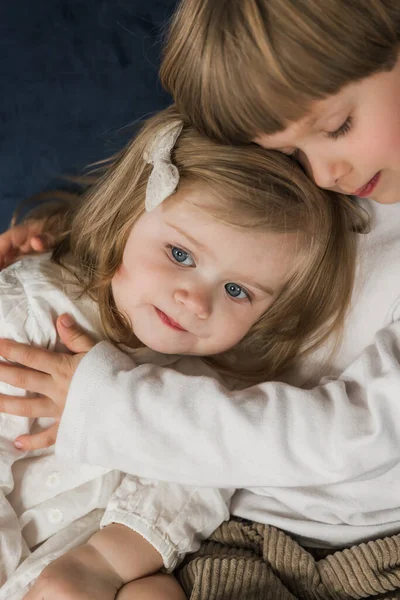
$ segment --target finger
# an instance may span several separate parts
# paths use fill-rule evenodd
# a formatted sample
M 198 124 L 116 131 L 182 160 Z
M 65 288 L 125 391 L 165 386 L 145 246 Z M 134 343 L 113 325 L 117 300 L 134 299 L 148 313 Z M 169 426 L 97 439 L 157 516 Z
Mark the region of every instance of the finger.
M 9 232 L 7 232 L 0 235 L 0 255 L 5 258 L 8 254 L 9 256 L 11 249 L 12 251 L 12 245 L 11 238 Z
M 4 267 L 8 266 L 13 259 L 15 255 L 15 251 L 12 244 L 12 239 L 10 231 L 8 231 L 0 235 L 0 268 L 4 268 Z
M 77 325 L 70 315 L 66 314 L 62 314 L 57 320 L 56 324 L 58 333 L 62 341 L 67 347 L 70 350 L 75 353 L 87 352 L 96 345 L 96 341 L 91 338 L 81 327 Z
M 50 239 L 47 239 L 46 236 L 42 235 L 43 236 L 36 236 L 32 237 L 31 241 L 31 245 L 32 249 L 36 252 L 43 252 L 48 248 L 50 247 Z
M 46 397 L 29 397 L 11 396 L 0 394 L 0 413 L 3 413 L 31 418 L 46 417 L 58 417 L 60 411 L 55 403 L 50 399 Z
M 36 450 L 38 449 L 47 448 L 55 444 L 59 426 L 58 422 L 52 425 L 48 428 L 41 432 L 36 434 L 27 435 L 23 435 L 16 438 L 14 444 L 18 449 L 26 451 Z
M 11 362 L 20 364 L 45 373 L 54 373 L 63 362 L 63 354 L 52 352 L 43 348 L 39 348 L 10 340 L 0 339 L 0 355 Z M 35 389 L 36 392 L 43 393 Z
M 0 252 L 5 248 L 12 248 L 18 249 L 30 239 L 35 236 L 40 234 L 44 224 L 40 221 L 30 221 L 15 226 L 0 235 Z
M 26 224 L 21 224 L 10 229 L 4 232 L 0 236 L 0 251 L 2 252 L 9 249 L 18 247 L 26 241 L 27 237 L 27 232 L 28 230 Z
M 8 266 L 13 262 L 15 258 L 12 253 L 13 252 L 9 252 L 5 253 L 0 251 L 0 271 Z
M 31 253 L 36 250 L 42 252 L 50 245 L 43 242 L 35 241 L 43 237 L 41 234 L 43 227 L 43 220 L 31 220 L 13 227 L 1 234 L 0 235 L 0 268 L 4 268 L 13 262 L 22 255 Z
M 19 366 L 16 366 L 4 363 L 0 363 L 0 381 L 4 382 L 14 387 L 32 392 L 38 393 L 45 396 L 49 396 L 50 385 L 52 380 L 51 376 L 43 372 Z

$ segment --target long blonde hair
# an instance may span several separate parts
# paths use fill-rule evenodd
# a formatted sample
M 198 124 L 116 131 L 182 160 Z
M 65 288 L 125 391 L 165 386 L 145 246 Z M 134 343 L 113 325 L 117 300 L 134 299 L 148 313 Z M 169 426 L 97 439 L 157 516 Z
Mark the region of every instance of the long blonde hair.
M 306 114 L 312 102 L 336 93 L 345 85 L 362 79 L 374 73 L 392 68 L 398 56 L 400 33 L 400 0 L 182 0 L 171 22 L 161 69 L 161 79 L 164 86 L 172 95 L 178 108 L 199 131 L 221 142 L 230 143 L 248 142 L 261 133 L 271 134 L 285 128 L 288 122 L 298 120 Z
M 356 205 L 346 198 L 318 189 L 295 163 L 284 155 L 266 151 L 254 144 L 243 146 L 227 146 L 213 141 L 197 132 L 191 125 L 185 124 L 172 153 L 172 160 L 180 173 L 180 183 L 200 183 L 209 193 L 214 202 L 201 207 L 232 226 L 267 232 L 302 232 L 298 263 L 275 302 L 231 353 L 207 358 L 214 366 L 226 371 L 235 359 L 232 369 L 237 376 L 253 381 L 275 378 L 290 366 L 299 355 L 321 343 L 331 332 L 340 330 L 352 291 L 356 251 L 356 236 L 353 231 L 363 222 Z M 151 167 L 142 160 L 145 150 L 161 128 L 180 117 L 175 108 L 171 107 L 147 121 L 138 135 L 122 153 L 114 159 L 96 184 L 90 188 L 73 217 L 71 232 L 54 253 L 60 261 L 67 251 L 72 252 L 76 272 L 86 291 L 98 302 L 102 321 L 108 336 L 116 342 L 133 343 L 130 325 L 114 304 L 110 282 L 121 264 L 125 246 L 132 227 L 144 211 L 145 191 Z

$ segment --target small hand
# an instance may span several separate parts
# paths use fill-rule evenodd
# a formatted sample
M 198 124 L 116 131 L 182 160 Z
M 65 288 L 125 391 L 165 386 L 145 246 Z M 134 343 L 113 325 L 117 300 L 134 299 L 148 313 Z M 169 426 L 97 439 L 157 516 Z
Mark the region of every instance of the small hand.
M 37 434 L 19 436 L 14 443 L 18 449 L 31 450 L 48 447 L 55 443 L 59 426 L 72 378 L 79 363 L 87 352 L 96 344 L 80 327 L 74 323 L 69 315 L 61 315 L 57 321 L 57 329 L 62 341 L 74 354 L 58 353 L 8 340 L 0 339 L 0 355 L 18 366 L 0 362 L 0 380 L 11 385 L 41 395 L 37 397 L 32 396 L 24 397 L 0 394 L 0 412 L 33 418 L 42 417 L 52 417 L 57 420 L 53 425 Z
M 90 545 L 86 544 L 68 552 L 51 563 L 45 568 L 23 600 L 114 600 L 123 583 L 104 558 Z
M 24 255 L 44 252 L 53 245 L 54 239 L 48 234 L 43 233 L 43 220 L 30 220 L 15 226 L 0 234 L 0 269 L 5 268 L 17 259 Z

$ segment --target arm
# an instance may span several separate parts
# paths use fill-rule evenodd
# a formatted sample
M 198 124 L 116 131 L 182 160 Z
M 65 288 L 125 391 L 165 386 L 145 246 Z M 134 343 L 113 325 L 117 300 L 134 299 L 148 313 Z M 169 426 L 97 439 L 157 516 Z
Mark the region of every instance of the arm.
M 41 220 L 30 220 L 15 226 L 0 234 L 0 269 L 3 269 L 25 254 L 31 254 L 37 252 L 43 252 L 53 244 L 53 238 L 44 233 L 44 222 Z
M 100 343 L 82 359 L 72 381 L 57 444 L 57 452 L 79 461 L 95 463 L 152 478 L 171 480 L 190 485 L 211 485 L 216 487 L 295 486 L 326 484 L 347 480 L 382 469 L 400 460 L 400 367 L 400 323 L 394 323 L 377 334 L 374 342 L 338 379 L 307 391 L 279 383 L 266 383 L 241 392 L 230 393 L 212 378 L 186 376 L 170 370 L 148 365 L 136 368 L 131 359 L 107 343 Z M 369 453 L 362 452 L 366 445 Z
M 114 600 L 119 589 L 127 582 L 154 573 L 162 567 L 162 560 L 160 556 L 149 543 L 140 536 L 126 527 L 119 525 L 111 525 L 93 535 L 86 543 L 67 552 L 47 565 L 37 579 L 25 598 L 27 600 L 44 600 L 56 598 L 72 598 L 82 600 L 89 598 L 95 598 L 99 600 Z
M 157 555 L 158 559 L 164 567 L 169 571 L 173 571 L 186 554 L 196 551 L 200 546 L 201 541 L 209 537 L 214 530 L 225 520 L 229 519 L 229 510 L 230 500 L 235 490 L 185 486 L 126 475 L 110 500 L 100 525 L 107 530 L 111 524 L 119 524 L 131 529 L 142 537 Z
M 46 415 L 55 407 L 58 417 L 62 418 L 67 392 L 71 386 L 57 447 L 57 452 L 79 461 L 98 464 L 156 479 L 176 481 L 186 484 L 218 487 L 291 486 L 318 485 L 351 480 L 390 468 L 400 460 L 400 404 L 398 397 L 400 378 L 399 360 L 400 323 L 396 322 L 379 332 L 374 341 L 338 379 L 310 390 L 304 390 L 280 383 L 265 383 L 241 392 L 231 393 L 211 377 L 188 376 L 152 365 L 136 366 L 130 358 L 107 343 L 102 343 L 87 353 L 95 343 L 76 326 L 65 326 L 59 317 L 58 330 L 65 344 L 78 355 L 51 353 L 0 339 L 0 354 L 28 368 L 0 366 L 0 379 L 13 385 L 44 394 L 43 398 L 25 400 L 23 405 L 17 398 L 0 399 L 2 410 L 11 414 L 22 414 L 27 405 L 36 414 Z M 41 448 L 48 442 L 37 435 L 24 437 L 25 447 Z
M 113 573 L 115 578 L 121 582 L 121 586 L 128 582 L 154 573 L 161 569 L 163 565 L 162 557 L 152 545 L 138 533 L 131 529 L 121 524 L 111 524 L 95 533 L 87 544 L 89 550 L 88 554 L 92 556 L 94 561 L 101 563 L 107 563 Z
M 55 599 L 62 600 L 86 600 L 91 597 L 97 600 L 115 600 L 119 589 L 124 585 L 122 579 L 114 567 L 97 547 L 90 541 L 69 551 L 49 563 L 43 570 L 25 596 L 23 600 L 51 600 Z M 106 537 L 115 549 L 112 531 Z M 127 550 L 132 550 L 129 539 Z M 126 537 L 121 539 L 126 542 Z
M 228 502 L 233 490 L 229 493 L 216 490 L 190 488 L 127 476 L 111 498 L 102 520 L 103 529 L 99 530 L 84 544 L 71 550 L 51 563 L 44 569 L 28 594 L 25 600 L 43 600 L 57 598 L 70 598 L 83 599 L 93 597 L 103 600 L 113 600 L 117 592 L 124 584 L 157 573 L 163 565 L 171 571 L 185 553 L 197 549 L 201 539 L 206 537 L 225 519 L 229 517 Z

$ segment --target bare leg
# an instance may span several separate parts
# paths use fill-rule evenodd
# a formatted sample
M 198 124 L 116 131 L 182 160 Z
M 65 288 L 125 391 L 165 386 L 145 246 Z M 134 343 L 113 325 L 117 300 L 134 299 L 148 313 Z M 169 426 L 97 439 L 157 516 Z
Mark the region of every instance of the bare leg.
M 158 573 L 158 574 L 150 576 L 130 582 L 122 587 L 117 595 L 115 600 L 186 600 L 186 597 L 181 587 L 175 578 L 171 575 Z

